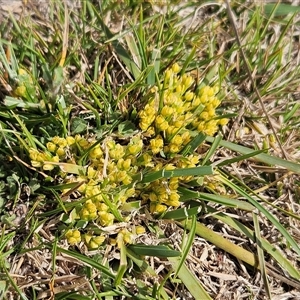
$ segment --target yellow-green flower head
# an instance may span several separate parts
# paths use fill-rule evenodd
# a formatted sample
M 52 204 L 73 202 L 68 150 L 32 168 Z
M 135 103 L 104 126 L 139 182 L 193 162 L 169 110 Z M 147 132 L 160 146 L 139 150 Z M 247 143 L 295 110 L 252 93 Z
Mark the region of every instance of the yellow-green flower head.
M 172 69 L 171 69 L 173 73 L 177 74 L 178 73 L 181 71 L 181 68 L 178 63 L 174 63 L 176 64 L 173 64 Z
M 73 245 L 77 244 L 81 242 L 81 234 L 79 230 L 75 229 L 76 230 L 68 230 L 65 235 L 69 244 L 72 245 Z
M 67 146 L 67 140 L 63 138 L 56 136 L 52 138 L 52 142 L 60 147 L 61 147 L 63 148 Z
M 140 136 L 136 136 L 138 137 L 133 137 L 130 143 L 127 147 L 127 152 L 128 150 L 129 154 L 134 156 L 141 152 L 141 151 L 143 147 L 143 142 Z
M 91 249 L 96 249 L 103 244 L 105 240 L 105 236 L 99 235 L 101 236 L 92 236 L 87 244 L 87 246 Z
M 151 202 L 150 205 L 150 212 L 153 213 L 161 214 L 167 210 L 167 206 L 162 204 Z
M 76 141 L 75 142 L 75 138 L 71 136 L 67 136 L 66 139 L 68 146 L 70 146 L 74 145 Z
M 81 219 L 87 221 L 94 220 L 97 218 L 98 214 L 96 205 L 91 201 L 93 200 L 87 200 L 84 204 L 82 209 L 81 210 L 79 214 Z
M 158 131 L 165 131 L 169 126 L 168 122 L 167 121 L 163 116 L 159 115 L 158 115 L 155 120 L 155 127 L 156 127 Z
M 100 160 L 103 156 L 103 152 L 99 144 L 95 146 L 89 153 L 89 158 L 93 160 Z
M 158 134 L 155 138 L 150 140 L 150 148 L 153 154 L 157 154 L 158 153 L 163 149 L 164 143 L 164 142 L 161 136 L 159 135 Z
M 109 150 L 109 154 L 110 158 L 117 160 L 121 159 L 125 155 L 125 151 L 123 146 L 119 144 L 115 144 L 114 148 L 113 148 Z
M 52 142 L 48 142 L 46 145 L 47 149 L 51 152 L 53 153 L 57 150 L 57 146 Z
M 98 213 L 99 217 L 98 219 L 100 223 L 103 227 L 112 225 L 114 221 L 114 215 L 105 211 L 99 211 Z

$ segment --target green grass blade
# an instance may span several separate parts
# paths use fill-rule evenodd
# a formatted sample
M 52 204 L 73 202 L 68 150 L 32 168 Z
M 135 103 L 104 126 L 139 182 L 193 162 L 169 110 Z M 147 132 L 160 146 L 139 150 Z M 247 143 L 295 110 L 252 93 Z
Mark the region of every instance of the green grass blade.
M 260 270 L 264 285 L 264 288 L 267 294 L 269 299 L 272 299 L 269 283 L 267 276 L 266 266 L 265 263 L 264 252 L 262 246 L 261 239 L 259 222 L 257 213 L 255 212 L 252 213 L 255 232 L 255 239 L 257 246 L 257 251 L 260 269 Z
M 264 215 L 265 215 L 270 222 L 274 224 L 274 225 L 286 239 L 290 244 L 299 256 L 300 254 L 300 247 L 278 220 L 265 208 L 249 195 L 239 187 L 221 175 L 219 178 L 221 182 L 222 182 L 237 192 L 237 193 L 245 198 L 254 206 Z
M 180 187 L 178 189 L 181 194 L 180 201 L 187 201 L 193 199 L 197 199 L 207 201 L 211 201 L 220 204 L 224 205 L 224 206 L 237 208 L 248 211 L 253 211 L 254 207 L 254 206 L 250 204 L 245 201 L 242 201 L 223 196 L 206 193 L 199 192 L 190 190 L 186 188 Z
M 197 219 L 195 215 L 193 215 L 191 219 L 191 224 L 190 231 L 188 235 L 188 238 L 185 244 L 184 245 L 184 240 L 183 238 L 182 247 L 182 254 L 174 276 L 177 277 L 181 269 L 181 268 L 184 264 L 190 250 L 193 244 L 194 239 L 195 235 Z
M 183 264 L 178 272 L 178 276 L 181 280 L 187 289 L 188 289 L 195 299 L 208 300 L 213 300 L 205 290 L 199 281 L 191 272 L 186 266 L 187 265 Z M 172 265 L 173 268 L 176 273 L 179 268 L 181 262 L 180 258 L 172 257 L 171 259 L 169 256 L 168 260 Z
M 139 255 L 155 256 L 160 257 L 173 257 L 180 256 L 181 254 L 181 252 L 169 248 L 169 247 L 162 245 L 150 245 L 138 244 L 134 244 L 127 247 L 135 253 Z
M 271 165 L 275 165 L 283 167 L 293 172 L 298 173 L 300 174 L 300 164 L 295 163 L 276 157 L 270 155 L 268 154 L 262 153 L 257 155 L 254 159 L 255 159 L 261 162 Z M 242 146 L 226 141 L 222 140 L 221 142 L 220 140 L 220 146 L 222 146 L 231 150 L 244 154 L 249 154 L 253 152 L 253 149 L 252 149 Z M 214 141 L 214 137 L 206 137 L 206 140 L 211 143 Z
M 205 239 L 206 241 L 210 242 L 219 248 L 231 254 L 237 258 L 256 268 L 258 267 L 258 260 L 256 256 L 252 253 L 239 246 L 224 238 L 219 234 L 216 233 L 202 224 L 197 221 L 196 228 L 196 234 L 201 237 Z M 192 225 L 191 219 L 186 222 L 184 221 L 176 222 L 178 225 L 184 228 L 190 229 Z
M 262 238 L 260 239 L 263 249 L 270 255 L 289 273 L 289 275 L 298 280 L 300 280 L 300 273 L 280 251 L 266 240 Z M 255 236 L 254 232 L 237 220 L 221 212 L 218 212 L 214 209 L 210 207 L 206 207 L 208 212 L 213 213 L 214 217 L 223 222 L 246 236 L 254 242 L 255 242 Z
M 149 173 L 145 175 L 144 176 L 141 182 L 143 183 L 147 183 L 163 178 L 168 178 L 186 176 L 200 176 L 209 175 L 213 174 L 213 170 L 211 166 L 199 166 L 201 167 L 186 168 L 170 170 L 161 170 Z
M 57 247 L 57 252 L 61 252 L 70 256 L 89 266 L 90 266 L 102 272 L 107 276 L 115 280 L 115 275 L 106 267 L 100 264 L 91 258 L 87 256 L 81 254 L 74 251 L 69 250 L 59 247 Z

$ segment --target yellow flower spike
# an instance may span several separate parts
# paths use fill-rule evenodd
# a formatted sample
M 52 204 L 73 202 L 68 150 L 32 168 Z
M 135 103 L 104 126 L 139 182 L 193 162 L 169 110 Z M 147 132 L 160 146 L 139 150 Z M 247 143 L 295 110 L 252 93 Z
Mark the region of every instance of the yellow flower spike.
M 125 230 L 124 234 L 123 232 L 123 238 L 124 242 L 128 244 L 132 244 L 134 241 L 134 235 L 130 232 L 128 230 Z
M 56 155 L 52 157 L 51 160 L 53 162 L 59 162 L 59 156 Z
M 97 173 L 97 169 L 96 171 L 93 167 L 89 166 L 87 169 L 87 177 L 88 179 L 92 179 L 96 177 Z
M 190 142 L 191 138 L 189 131 L 185 131 L 187 132 L 184 132 L 181 136 L 183 140 L 183 145 L 185 145 Z
M 138 154 L 139 150 L 140 152 L 140 147 L 137 145 L 132 144 L 134 145 L 129 145 L 127 149 L 128 149 L 128 151 L 131 155 L 135 155 Z
M 177 74 L 178 73 L 181 71 L 181 68 L 178 63 L 174 63 L 176 64 L 173 64 L 172 69 L 171 69 L 173 73 Z
M 160 214 L 166 211 L 167 210 L 167 206 L 160 204 L 156 204 L 154 209 L 153 213 L 157 213 Z
M 109 226 L 113 224 L 114 220 L 114 215 L 110 213 L 103 211 L 99 211 L 101 212 L 98 212 L 100 224 L 103 226 Z
M 57 145 L 59 144 L 60 137 L 58 136 L 56 136 L 52 138 L 52 142 Z
M 126 190 L 125 195 L 129 198 L 134 196 L 136 192 L 135 189 L 136 188 L 130 188 Z
M 197 108 L 200 104 L 204 104 L 207 103 L 203 101 L 205 100 L 203 100 L 201 96 L 201 98 L 197 97 L 195 97 L 192 102 L 192 106 L 193 108 Z
M 68 230 L 65 235 L 69 244 L 72 245 L 74 245 L 80 242 L 81 242 L 81 235 L 80 231 L 76 229 L 77 230 Z
M 155 123 L 156 127 L 159 131 L 163 131 L 167 129 L 169 126 L 168 122 L 167 122 L 163 116 L 159 115 L 155 118 Z
M 52 152 L 52 153 L 56 151 L 57 147 L 54 143 L 50 142 L 49 141 L 46 145 L 47 149 L 51 152 Z
M 217 98 L 215 96 L 211 102 L 211 105 L 215 108 L 216 108 L 220 105 L 221 101 Z
M 174 109 L 172 107 L 168 106 L 164 106 L 161 111 L 160 114 L 164 117 L 166 118 L 172 116 L 174 113 Z
M 154 165 L 152 161 L 152 156 L 150 154 L 146 153 L 144 153 L 141 158 L 142 160 L 141 164 L 144 166 L 149 167 L 153 167 Z
M 130 184 L 132 181 L 132 177 L 127 174 L 126 176 L 122 181 L 123 184 L 126 185 Z
M 204 122 L 200 122 L 197 127 L 197 131 L 202 132 L 205 130 L 205 123 Z
M 96 205 L 99 212 L 107 212 L 109 208 L 105 203 L 99 203 Z M 99 216 L 99 213 L 98 214 Z
M 88 243 L 89 248 L 94 249 L 98 248 L 101 244 L 102 245 L 105 240 L 105 237 L 103 236 L 93 236 L 89 242 Z
M 124 161 L 122 166 L 124 170 L 128 171 L 130 169 L 131 165 L 131 160 L 132 159 L 128 158 L 125 160 Z
M 186 88 L 182 85 L 177 85 L 176 88 L 176 92 L 179 94 L 183 94 L 184 92 L 184 88 Z
M 179 152 L 180 150 L 179 146 L 174 144 L 170 144 L 169 147 L 169 152 L 174 154 Z
M 169 201 L 168 199 L 167 204 L 171 206 L 178 207 L 180 205 L 179 198 L 180 200 L 180 196 L 175 192 L 171 192 L 171 194 L 169 196 Z
M 168 81 L 171 77 L 173 74 L 171 70 L 166 70 L 164 79 L 166 80 L 164 81 Z

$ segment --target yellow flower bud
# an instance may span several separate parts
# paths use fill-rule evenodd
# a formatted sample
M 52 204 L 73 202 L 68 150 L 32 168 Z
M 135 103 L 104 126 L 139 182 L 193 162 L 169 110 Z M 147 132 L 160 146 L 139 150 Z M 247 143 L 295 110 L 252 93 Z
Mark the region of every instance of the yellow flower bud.
M 66 139 L 68 145 L 71 146 L 71 145 L 75 144 L 75 138 L 71 136 L 67 136 Z
M 43 166 L 43 170 L 48 171 L 49 171 L 53 170 L 55 166 L 51 164 L 44 164 Z
M 54 143 L 50 142 L 49 141 L 46 145 L 47 149 L 51 152 L 55 152 L 57 148 L 57 147 Z
M 59 147 L 56 152 L 57 155 L 60 156 L 64 156 L 66 153 L 64 149 L 65 148 Z
M 137 235 L 138 235 L 142 234 L 146 232 L 145 228 L 142 226 L 136 226 L 135 229 Z
M 173 73 L 177 74 L 178 73 L 180 72 L 181 68 L 178 63 L 174 63 L 176 64 L 173 64 L 172 69 Z

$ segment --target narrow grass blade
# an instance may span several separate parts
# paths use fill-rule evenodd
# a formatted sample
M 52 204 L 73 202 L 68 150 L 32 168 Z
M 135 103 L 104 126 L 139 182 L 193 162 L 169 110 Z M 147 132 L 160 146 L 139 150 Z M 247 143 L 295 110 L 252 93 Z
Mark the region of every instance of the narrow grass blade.
M 181 268 L 184 264 L 190 250 L 193 244 L 194 239 L 195 235 L 197 219 L 195 215 L 193 215 L 191 219 L 191 226 L 189 230 L 188 239 L 185 245 L 184 244 L 184 238 L 183 241 L 182 249 L 182 254 L 174 276 L 177 277 L 181 269 Z
M 300 254 L 300 247 L 283 226 L 271 213 L 254 199 L 239 187 L 224 177 L 223 176 L 219 176 L 219 180 L 237 192 L 237 193 L 245 198 L 263 214 L 265 215 L 270 222 L 274 224 L 274 225 L 286 239 L 297 253 L 299 256 Z
M 290 262 L 280 251 L 266 240 L 262 238 L 260 239 L 263 249 L 277 261 L 281 265 L 283 269 L 287 271 L 290 276 L 300 281 L 300 273 Z M 214 217 L 221 221 L 243 234 L 254 242 L 255 242 L 255 236 L 254 232 L 240 222 L 222 212 L 218 212 L 214 209 L 208 206 L 206 210 L 210 213 L 213 213 Z
M 270 155 L 268 154 L 262 153 L 257 155 L 252 159 L 255 159 L 266 164 L 273 165 L 275 165 L 283 167 L 289 170 L 300 174 L 300 164 L 295 163 L 276 157 Z M 253 149 L 248 148 L 243 146 L 237 145 L 233 143 L 226 141 L 222 140 L 221 142 L 220 140 L 220 146 L 222 146 L 231 150 L 244 154 L 249 154 L 253 152 Z M 211 143 L 214 141 L 214 137 L 206 137 L 206 140 Z
M 127 268 L 127 264 L 126 249 L 124 243 L 124 242 L 121 243 L 120 254 L 120 263 L 117 274 L 116 275 L 114 283 L 114 287 L 115 285 L 116 287 L 120 285 Z
M 183 264 L 178 272 L 178 276 L 181 280 L 186 288 L 188 289 L 195 299 L 208 300 L 213 300 L 205 290 L 199 281 L 190 271 L 186 266 L 187 265 Z M 180 258 L 173 257 L 169 257 L 168 260 L 171 263 L 174 270 L 176 272 L 180 266 L 181 260 L 180 262 Z
M 134 252 L 139 255 L 143 255 L 161 257 L 173 257 L 180 256 L 181 254 L 181 252 L 169 248 L 169 247 L 162 245 L 150 245 L 138 244 L 134 244 L 136 245 L 131 245 L 127 247 Z
M 217 166 L 221 166 L 228 165 L 232 164 L 236 162 L 243 161 L 249 158 L 254 157 L 262 153 L 266 152 L 266 149 L 264 149 L 260 150 L 254 151 L 248 154 L 243 155 L 235 157 L 231 159 L 224 160 L 221 162 L 216 164 Z
M 267 277 L 267 273 L 265 263 L 264 252 L 262 246 L 261 239 L 259 222 L 257 213 L 255 212 L 252 213 L 255 232 L 255 238 L 257 246 L 257 251 L 260 269 L 260 270 L 264 285 L 264 288 L 267 294 L 269 299 L 273 299 L 272 298 L 270 290 L 269 282 Z
M 163 178 L 168 178 L 186 176 L 198 176 L 209 175 L 213 174 L 213 170 L 211 166 L 200 166 L 202 167 L 186 168 L 170 170 L 161 170 L 149 173 L 145 175 L 144 176 L 141 182 L 146 183 L 154 181 Z
M 111 273 L 109 269 L 106 267 L 93 260 L 93 259 L 87 256 L 81 254 L 74 251 L 69 250 L 59 247 L 57 247 L 57 252 L 60 252 L 68 255 L 72 257 L 85 264 L 95 268 L 96 269 L 102 272 L 109 277 L 115 280 L 115 275 Z
M 202 207 L 201 206 L 197 206 L 197 207 L 190 208 L 186 208 L 186 207 L 166 212 L 161 218 L 161 219 L 180 220 L 186 219 L 186 218 L 197 215 L 201 210 Z
M 222 137 L 219 133 L 215 138 L 209 150 L 205 156 L 202 162 L 203 165 L 205 165 L 207 161 L 208 161 L 215 152 L 216 150 L 219 146 L 220 141 L 222 140 Z
M 216 233 L 202 224 L 197 221 L 196 228 L 196 234 L 201 237 L 210 242 L 219 248 L 231 254 L 237 258 L 256 268 L 258 267 L 258 260 L 256 256 L 252 253 L 222 237 L 221 235 Z M 180 226 L 188 229 L 192 228 L 192 224 L 191 220 L 186 221 L 188 222 L 183 221 L 179 222 L 175 222 Z
M 223 196 L 206 193 L 198 192 L 187 189 L 188 188 L 179 187 L 178 190 L 181 194 L 180 201 L 185 201 L 193 199 L 197 199 L 207 201 L 211 201 L 228 207 L 232 207 L 237 208 L 248 211 L 252 211 L 254 210 L 254 206 L 245 201 L 242 201 Z

